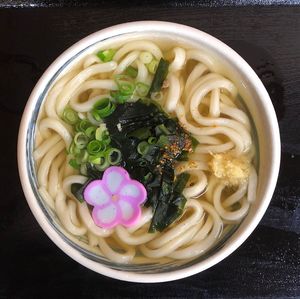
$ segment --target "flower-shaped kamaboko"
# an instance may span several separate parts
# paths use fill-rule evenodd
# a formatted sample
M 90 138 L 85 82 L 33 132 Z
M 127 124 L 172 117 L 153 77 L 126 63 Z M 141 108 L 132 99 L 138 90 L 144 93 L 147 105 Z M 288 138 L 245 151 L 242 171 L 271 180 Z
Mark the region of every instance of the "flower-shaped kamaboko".
M 128 172 L 122 167 L 113 166 L 106 169 L 101 180 L 95 180 L 88 184 L 84 191 L 84 198 L 86 202 L 93 206 L 92 216 L 96 225 L 105 228 L 111 228 L 119 224 L 123 225 L 127 227 L 134 225 L 140 216 L 141 214 L 141 209 L 140 205 L 145 202 L 147 195 L 146 189 L 142 184 L 135 180 L 130 179 Z

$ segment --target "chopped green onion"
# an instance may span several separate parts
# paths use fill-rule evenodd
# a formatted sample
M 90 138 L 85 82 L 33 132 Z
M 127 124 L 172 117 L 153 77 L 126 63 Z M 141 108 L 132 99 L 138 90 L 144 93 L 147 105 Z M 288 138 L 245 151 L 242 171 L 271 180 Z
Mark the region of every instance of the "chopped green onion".
M 86 136 L 89 138 L 94 138 L 96 130 L 96 127 L 92 126 L 90 127 L 88 127 L 85 131 Z
M 125 71 L 125 74 L 132 78 L 136 78 L 138 73 L 137 69 L 131 66 L 128 66 Z
M 95 103 L 91 112 L 95 120 L 100 121 L 101 119 L 106 117 L 113 113 L 113 112 L 115 109 L 116 108 L 114 103 L 108 98 L 104 98 Z
M 143 128 L 140 128 L 130 133 L 129 136 L 132 136 L 142 140 L 145 139 L 147 139 L 150 135 L 151 137 L 151 133 L 149 128 L 141 127 Z
M 150 172 L 148 172 L 144 177 L 144 182 L 148 182 L 147 181 L 149 182 L 151 178 L 152 179 L 153 178 L 153 174 Z
M 169 135 L 170 133 L 170 132 L 166 127 L 164 124 L 159 124 L 161 125 L 157 125 L 155 128 L 156 135 L 162 135 L 160 134 Z
M 102 164 L 105 159 L 104 155 L 101 153 L 102 154 L 94 155 L 89 156 L 88 161 L 89 162 L 93 164 Z
M 138 153 L 142 155 L 142 156 L 146 154 L 147 154 L 147 151 L 148 153 L 150 147 L 148 143 L 145 141 L 143 141 L 139 143 L 137 147 L 137 149 Z
M 69 149 L 69 153 L 73 155 L 76 155 L 80 153 L 80 149 L 78 148 L 74 142 L 75 141 L 73 141 L 70 146 Z
M 123 75 L 116 75 L 115 78 L 115 80 L 119 89 L 120 94 L 123 95 L 132 95 L 135 89 L 135 85 L 131 78 L 129 76 Z
M 148 143 L 151 144 L 155 144 L 157 142 L 157 138 L 152 136 L 148 138 Z
M 161 135 L 158 140 L 157 143 L 158 146 L 163 147 L 169 144 L 169 140 L 167 136 L 163 135 Z
M 147 165 L 147 161 L 143 160 L 142 160 L 140 161 L 139 162 L 139 166 L 144 167 Z
M 155 92 L 151 93 L 151 99 L 155 101 L 159 101 L 158 102 L 162 100 L 163 98 L 163 94 L 160 90 L 160 92 Z
M 90 155 L 95 155 L 99 153 L 104 151 L 106 147 L 103 143 L 97 140 L 93 140 L 89 142 L 87 146 L 87 150 Z
M 145 52 L 141 52 L 139 56 L 139 60 L 140 59 L 142 63 L 147 64 L 151 62 L 153 58 L 152 54 L 150 52 L 144 51 Z
M 149 95 L 154 92 L 156 92 L 160 91 L 164 80 L 165 80 L 168 73 L 169 62 L 161 58 L 159 62 L 158 66 L 153 79 L 149 92 Z
M 96 131 L 96 140 L 98 140 L 102 142 L 103 144 L 108 145 L 111 141 L 111 139 L 107 131 L 105 131 L 101 132 L 99 127 Z
M 139 81 L 136 85 L 136 91 L 138 95 L 144 97 L 148 94 L 150 86 L 144 83 L 140 82 Z
M 81 152 L 76 155 L 76 160 L 78 164 L 81 164 L 87 162 L 88 160 L 89 155 L 87 151 L 85 150 L 81 150 Z
M 106 126 L 105 124 L 101 124 L 99 128 L 96 129 L 95 137 L 97 141 L 98 140 L 101 141 L 104 145 L 108 145 L 111 141 L 111 139 L 108 132 L 106 128 Z
M 111 91 L 110 94 L 113 99 L 117 102 L 121 104 L 125 103 L 130 97 L 130 95 L 124 95 L 122 94 L 118 91 Z
M 158 61 L 155 59 L 153 59 L 150 63 L 146 64 L 146 66 L 148 70 L 151 74 L 155 74 L 156 71 L 158 66 Z
M 74 142 L 77 147 L 77 148 L 81 149 L 85 148 L 89 140 L 89 139 L 83 132 L 78 132 L 75 136 L 74 138 Z
M 113 49 L 109 49 L 107 50 L 99 51 L 97 54 L 98 58 L 104 62 L 108 62 L 112 60 L 116 52 L 117 51 Z
M 74 168 L 77 169 L 81 168 L 80 167 L 80 166 L 75 159 L 70 159 L 69 161 L 69 165 Z
M 73 125 L 77 123 L 79 119 L 77 112 L 72 109 L 73 108 L 67 107 L 66 107 L 63 112 L 62 119 L 68 124 Z
M 110 135 L 109 135 L 107 131 L 103 136 L 102 139 L 102 143 L 105 145 L 109 145 L 111 141 Z
M 107 131 L 106 124 L 102 124 L 99 126 L 100 127 L 96 129 L 95 136 L 96 140 L 97 140 L 101 141 L 103 138 L 103 136 L 106 132 L 107 134 Z
M 85 130 L 87 130 L 91 125 L 89 121 L 85 119 L 83 120 L 82 120 L 76 124 L 75 129 L 76 131 L 81 132 L 85 132 Z
M 118 164 L 121 160 L 122 159 L 122 155 L 120 150 L 116 148 L 112 148 L 108 150 L 107 150 L 106 154 L 107 160 L 110 165 L 114 165 Z
M 104 171 L 105 169 L 109 167 L 110 164 L 109 163 L 106 158 L 105 158 L 101 160 L 101 163 L 97 163 L 95 166 L 96 169 L 100 171 Z

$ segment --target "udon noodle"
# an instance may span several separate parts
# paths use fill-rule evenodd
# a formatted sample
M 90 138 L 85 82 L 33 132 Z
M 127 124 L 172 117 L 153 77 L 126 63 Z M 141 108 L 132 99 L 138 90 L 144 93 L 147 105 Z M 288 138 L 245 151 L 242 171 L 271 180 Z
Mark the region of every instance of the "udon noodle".
M 255 155 L 255 148 L 253 142 L 253 131 L 248 115 L 241 108 L 237 87 L 231 80 L 217 71 L 216 61 L 204 51 L 176 46 L 162 51 L 158 44 L 147 40 L 126 42 L 119 46 L 112 61 L 103 62 L 94 54 L 90 54 L 57 81 L 48 94 L 41 110 L 36 128 L 36 144 L 34 154 L 40 195 L 55 214 L 66 231 L 83 247 L 115 262 L 122 263 L 155 262 L 163 258 L 179 260 L 194 258 L 208 251 L 219 239 L 224 229 L 240 223 L 247 213 L 256 195 L 257 177 L 256 170 L 252 162 Z M 129 228 L 120 225 L 112 229 L 106 229 L 95 225 L 87 203 L 76 200 L 70 189 L 73 183 L 85 183 L 87 178 L 69 166 L 69 158 L 65 150 L 70 147 L 73 137 L 72 128 L 60 119 L 64 108 L 68 105 L 78 113 L 79 117 L 88 119 L 97 126 L 89 111 L 100 98 L 108 97 L 111 91 L 118 89 L 112 76 L 122 73 L 129 65 L 137 69 L 136 81 L 151 84 L 153 77 L 140 59 L 140 55 L 145 50 L 158 60 L 165 56 L 170 62 L 169 71 L 162 90 L 154 100 L 158 102 L 168 114 L 177 118 L 183 128 L 193 135 L 199 143 L 193 153 L 189 154 L 188 161 L 176 163 L 175 174 L 187 172 L 191 175 L 189 182 L 183 192 L 187 202 L 182 216 L 162 232 L 148 233 L 149 224 L 153 215 L 151 207 L 142 209 L 142 215 L 136 224 Z M 224 161 L 224 156 L 229 163 L 234 160 L 243 165 L 244 160 L 250 162 L 247 177 L 229 184 L 217 170 Z

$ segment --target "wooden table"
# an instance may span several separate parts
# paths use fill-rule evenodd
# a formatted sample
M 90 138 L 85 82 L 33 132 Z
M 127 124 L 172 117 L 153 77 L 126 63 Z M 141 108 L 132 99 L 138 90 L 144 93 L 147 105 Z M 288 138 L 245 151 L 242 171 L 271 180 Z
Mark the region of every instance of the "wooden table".
M 38 7 L 29 8 L 31 1 L 4 1 L 0 6 L 5 8 L 0 9 L 0 142 L 1 189 L 0 212 L 0 298 L 209 298 L 300 298 L 300 68 L 300 6 L 221 6 L 215 1 L 211 7 L 209 2 L 167 1 L 159 3 L 148 1 L 142 7 L 139 1 L 120 3 L 114 1 L 107 3 L 86 2 L 67 1 L 63 4 L 54 4 L 50 1 L 40 1 Z M 42 231 L 30 211 L 23 194 L 18 177 L 16 158 L 16 141 L 21 114 L 31 90 L 44 70 L 61 52 L 86 35 L 114 24 L 145 19 L 152 19 L 178 22 L 198 28 L 211 34 L 231 46 L 249 62 L 263 81 L 270 94 L 278 116 L 282 141 L 282 163 L 277 187 L 270 206 L 261 223 L 245 243 L 229 257 L 214 267 L 200 274 L 178 281 L 154 285 L 127 283 L 110 279 L 95 273 L 81 266 L 58 249 Z M 12 5 L 28 7 L 15 9 Z M 297 3 L 288 0 L 286 4 Z M 247 4 L 247 0 L 239 4 Z M 221 3 L 228 4 L 228 0 Z

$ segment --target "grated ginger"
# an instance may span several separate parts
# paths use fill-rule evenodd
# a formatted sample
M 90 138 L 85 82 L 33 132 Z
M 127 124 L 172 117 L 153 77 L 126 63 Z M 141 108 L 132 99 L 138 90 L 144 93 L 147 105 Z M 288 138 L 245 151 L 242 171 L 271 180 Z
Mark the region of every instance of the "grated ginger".
M 247 182 L 250 172 L 250 161 L 248 157 L 244 156 L 236 157 L 229 152 L 225 153 L 219 154 L 213 154 L 212 159 L 209 163 L 210 168 L 215 176 L 223 181 L 225 185 L 230 186 L 236 186 L 241 184 Z

